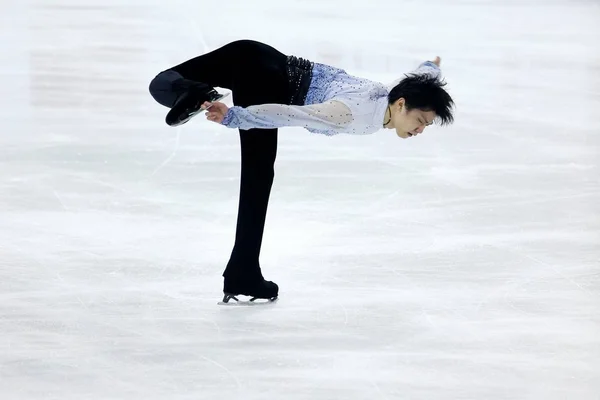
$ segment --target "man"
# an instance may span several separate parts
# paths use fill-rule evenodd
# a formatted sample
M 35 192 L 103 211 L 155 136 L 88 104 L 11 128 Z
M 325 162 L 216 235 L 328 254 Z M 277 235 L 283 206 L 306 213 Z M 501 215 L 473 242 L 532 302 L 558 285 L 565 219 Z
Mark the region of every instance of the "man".
M 150 84 L 150 92 L 157 102 L 172 109 L 166 115 L 166 123 L 171 126 L 182 125 L 203 110 L 207 110 L 207 120 L 232 128 L 238 128 L 241 142 L 241 182 L 236 237 L 233 250 L 224 273 L 224 302 L 241 294 L 254 298 L 276 299 L 279 289 L 276 283 L 263 279 L 259 258 L 269 197 L 274 175 L 278 128 L 288 126 L 304 127 L 311 132 L 332 136 L 340 133 L 357 134 L 370 134 L 382 129 L 394 129 L 397 135 L 404 139 L 421 134 L 427 126 L 438 120 L 443 125 L 453 123 L 453 100 L 444 89 L 445 83 L 440 80 L 440 58 L 422 63 L 416 71 L 388 87 L 380 83 L 349 75 L 344 70 L 293 56 L 287 56 L 272 47 L 262 43 L 248 40 L 239 40 L 175 66 L 158 74 Z M 221 87 L 232 90 L 234 106 L 230 108 L 218 100 L 222 97 L 214 88 Z

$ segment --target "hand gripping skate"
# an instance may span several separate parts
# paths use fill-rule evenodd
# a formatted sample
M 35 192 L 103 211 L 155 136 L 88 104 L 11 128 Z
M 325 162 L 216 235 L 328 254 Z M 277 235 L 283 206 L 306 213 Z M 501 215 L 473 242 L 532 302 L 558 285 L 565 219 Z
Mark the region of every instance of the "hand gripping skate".
M 165 121 L 168 125 L 173 127 L 181 125 L 187 122 L 197 114 L 208 109 L 201 106 L 205 101 L 212 102 L 219 101 L 229 94 L 221 94 L 211 88 L 190 87 L 190 89 L 181 95 L 172 108 L 166 115 Z

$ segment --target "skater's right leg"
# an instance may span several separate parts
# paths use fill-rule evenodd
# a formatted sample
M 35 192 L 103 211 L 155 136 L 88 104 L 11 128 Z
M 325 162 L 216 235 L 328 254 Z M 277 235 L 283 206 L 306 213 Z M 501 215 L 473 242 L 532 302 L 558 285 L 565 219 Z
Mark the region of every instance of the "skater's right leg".
M 259 259 L 266 218 L 269 199 L 274 177 L 274 166 L 277 150 L 277 129 L 253 129 L 249 130 L 240 130 L 241 156 L 241 171 L 239 205 L 234 248 L 224 273 L 224 293 L 243 294 L 264 298 L 272 298 L 278 296 L 278 286 L 273 282 L 265 281 L 262 275 Z
M 278 297 L 278 286 L 273 282 L 265 280 L 262 275 L 259 259 L 270 194 L 274 178 L 274 166 L 277 150 L 277 129 L 252 129 L 239 131 L 241 150 L 241 172 L 238 214 L 234 247 L 224 273 L 224 292 L 234 294 L 244 294 L 256 297 L 269 298 Z M 258 44 L 252 52 L 258 56 L 255 62 L 242 64 L 238 74 L 244 77 L 236 81 L 233 86 L 234 104 L 243 107 L 261 104 L 288 104 L 290 96 L 289 83 L 286 68 L 286 56 L 271 47 Z

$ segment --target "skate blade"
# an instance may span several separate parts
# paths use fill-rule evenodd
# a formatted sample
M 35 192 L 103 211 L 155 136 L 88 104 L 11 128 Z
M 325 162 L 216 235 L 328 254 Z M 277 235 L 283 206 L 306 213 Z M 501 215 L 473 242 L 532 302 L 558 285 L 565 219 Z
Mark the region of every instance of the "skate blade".
M 219 97 L 212 101 L 211 104 L 207 108 L 201 107 L 200 110 L 195 113 L 194 114 L 194 115 L 200 112 L 206 111 L 212 107 L 212 104 L 214 102 L 220 101 L 226 97 L 229 96 L 229 93 L 224 93 L 226 94 L 220 94 Z
M 218 302 L 218 305 L 233 306 L 260 306 L 269 305 L 277 301 L 278 297 L 266 298 L 258 298 L 252 297 L 248 300 L 241 300 L 239 295 L 225 294 L 222 301 Z M 242 296 L 245 297 L 250 297 L 248 296 Z

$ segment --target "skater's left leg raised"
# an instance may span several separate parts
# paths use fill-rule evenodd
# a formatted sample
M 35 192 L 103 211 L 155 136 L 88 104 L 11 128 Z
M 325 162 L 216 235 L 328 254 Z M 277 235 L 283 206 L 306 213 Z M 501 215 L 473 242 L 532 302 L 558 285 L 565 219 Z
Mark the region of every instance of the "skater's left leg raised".
M 234 94 L 239 91 L 245 86 L 247 81 L 260 79 L 266 75 L 280 75 L 285 72 L 285 66 L 286 56 L 270 46 L 251 40 L 238 40 L 225 45 L 208 53 L 193 58 L 159 73 L 151 82 L 148 89 L 157 102 L 171 109 L 166 116 L 166 123 L 171 126 L 177 126 L 186 122 L 199 112 L 203 103 L 217 101 L 223 96 L 215 90 L 215 86 L 232 90 Z M 255 104 L 242 104 L 234 100 L 235 105 L 246 106 Z

